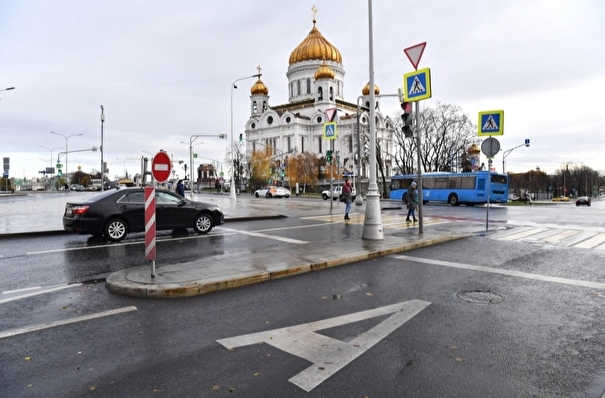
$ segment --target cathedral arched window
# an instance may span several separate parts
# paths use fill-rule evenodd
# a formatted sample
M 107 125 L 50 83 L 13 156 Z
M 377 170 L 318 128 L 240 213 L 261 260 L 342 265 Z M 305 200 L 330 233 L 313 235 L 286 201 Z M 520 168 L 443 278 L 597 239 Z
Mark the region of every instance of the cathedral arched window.
M 263 101 L 263 107 L 262 111 L 265 112 L 267 109 L 268 108 L 267 103 L 266 101 Z
M 318 101 L 324 100 L 323 99 L 323 91 L 322 87 L 319 87 L 318 90 Z
M 332 101 L 334 100 L 334 91 L 333 87 L 330 87 L 329 89 L 330 95 L 329 99 Z
M 253 101 L 252 105 L 252 109 L 253 113 L 256 113 L 258 110 L 257 102 L 255 101 Z
M 299 81 L 297 81 L 297 96 L 300 96 L 301 94 L 301 82 Z
M 309 79 L 307 79 L 306 84 L 306 94 L 311 94 L 311 80 Z

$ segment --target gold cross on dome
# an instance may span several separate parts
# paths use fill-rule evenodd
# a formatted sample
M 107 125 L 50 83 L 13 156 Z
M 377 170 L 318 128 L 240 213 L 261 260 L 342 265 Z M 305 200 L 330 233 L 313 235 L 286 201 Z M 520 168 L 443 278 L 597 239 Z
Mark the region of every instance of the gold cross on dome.
M 257 69 L 259 76 L 261 73 L 261 69 L 262 69 L 260 65 L 259 66 L 258 64 Z
M 314 4 L 311 8 L 311 9 L 313 13 L 313 20 L 317 19 L 316 18 L 317 9 L 315 5 Z

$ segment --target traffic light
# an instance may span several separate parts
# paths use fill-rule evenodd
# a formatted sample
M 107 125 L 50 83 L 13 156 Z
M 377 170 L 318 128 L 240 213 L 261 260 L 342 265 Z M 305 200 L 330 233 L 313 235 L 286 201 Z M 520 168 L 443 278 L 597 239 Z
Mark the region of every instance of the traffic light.
M 239 142 L 242 142 L 243 140 L 243 135 L 241 132 L 239 135 Z
M 328 150 L 326 154 L 326 160 L 327 162 L 331 162 L 332 160 L 333 151 L 332 150 Z
M 412 123 L 411 102 L 401 102 L 401 106 L 404 112 L 401 117 L 403 122 L 402 131 L 405 138 L 413 137 Z

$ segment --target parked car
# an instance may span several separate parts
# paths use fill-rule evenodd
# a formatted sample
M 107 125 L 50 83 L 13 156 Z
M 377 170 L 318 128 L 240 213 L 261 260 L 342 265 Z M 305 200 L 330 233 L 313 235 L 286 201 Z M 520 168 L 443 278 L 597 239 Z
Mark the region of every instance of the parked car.
M 552 201 L 559 202 L 568 202 L 570 201 L 569 197 L 563 196 L 553 197 Z
M 587 196 L 581 196 L 577 198 L 575 203 L 577 207 L 578 206 L 583 205 L 591 206 L 591 198 Z
M 333 191 L 331 193 L 330 190 L 326 190 L 322 192 L 322 197 L 324 200 L 328 200 L 331 196 L 333 200 L 335 200 L 339 199 L 342 194 L 342 186 L 335 186 L 337 187 L 333 187 Z M 351 193 L 351 197 L 354 201 L 356 197 L 356 191 L 354 186 Z
M 69 191 L 79 191 L 77 192 L 85 191 L 85 187 L 79 184 L 72 184 L 69 189 L 71 190 Z
M 129 232 L 141 232 L 145 230 L 145 210 L 144 188 L 124 188 L 119 187 L 99 193 L 75 202 L 67 202 L 63 216 L 63 225 L 65 230 L 82 234 L 89 234 L 95 236 L 103 236 L 112 241 L 121 241 Z M 200 234 L 207 234 L 213 227 L 224 224 L 224 215 L 218 206 L 210 203 L 190 201 L 181 197 L 170 191 L 162 189 L 155 189 L 156 207 L 156 230 L 169 230 L 183 228 L 192 228 Z
M 283 187 L 271 186 L 266 186 L 266 187 L 259 189 L 254 192 L 254 196 L 258 198 L 261 197 L 272 198 L 277 197 L 281 198 L 282 197 L 289 198 L 291 194 L 290 190 Z

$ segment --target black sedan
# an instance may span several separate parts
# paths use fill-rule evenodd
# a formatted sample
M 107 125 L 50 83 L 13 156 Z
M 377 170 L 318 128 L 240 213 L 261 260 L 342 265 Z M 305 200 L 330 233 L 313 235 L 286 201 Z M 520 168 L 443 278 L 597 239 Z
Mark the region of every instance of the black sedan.
M 145 230 L 145 210 L 144 188 L 124 188 L 118 187 L 83 199 L 79 201 L 66 203 L 63 219 L 63 225 L 65 230 L 82 234 L 89 234 L 95 236 L 103 236 L 112 241 L 121 241 L 129 232 L 141 232 Z M 155 189 L 156 209 L 156 230 L 170 230 L 182 228 L 192 228 L 198 233 L 207 234 L 213 227 L 224 223 L 224 215 L 218 206 L 209 203 L 190 201 L 168 190 Z

